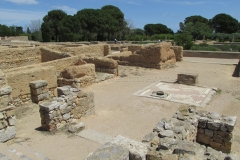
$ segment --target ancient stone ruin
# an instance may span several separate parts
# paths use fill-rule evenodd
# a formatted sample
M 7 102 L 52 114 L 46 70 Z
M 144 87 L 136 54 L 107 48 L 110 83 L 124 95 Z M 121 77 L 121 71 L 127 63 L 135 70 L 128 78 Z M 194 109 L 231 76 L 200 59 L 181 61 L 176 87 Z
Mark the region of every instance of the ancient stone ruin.
M 234 154 L 230 153 L 232 144 L 233 136 L 232 132 L 236 123 L 237 117 L 220 115 L 218 113 L 199 110 L 196 110 L 196 106 L 182 106 L 173 116 L 170 120 L 164 119 L 157 123 L 156 127 L 154 128 L 152 132 L 143 137 L 142 143 L 134 141 L 124 137 L 120 136 L 115 137 L 113 140 L 105 144 L 89 155 L 85 160 L 91 160 L 99 158 L 102 159 L 113 159 L 145 160 L 169 159 L 173 160 L 186 159 L 229 159 L 238 160 L 239 158 Z

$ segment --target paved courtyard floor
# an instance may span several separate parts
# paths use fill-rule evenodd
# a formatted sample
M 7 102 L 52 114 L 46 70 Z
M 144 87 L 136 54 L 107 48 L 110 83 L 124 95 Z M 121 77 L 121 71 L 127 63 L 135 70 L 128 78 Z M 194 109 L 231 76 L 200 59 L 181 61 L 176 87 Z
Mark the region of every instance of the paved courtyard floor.
M 154 83 L 147 87 L 134 93 L 133 95 L 146 97 L 159 99 L 160 100 L 164 100 L 181 103 L 186 104 L 193 105 L 201 107 L 205 107 L 206 105 L 211 99 L 214 93 L 216 93 L 216 89 L 209 88 L 205 87 L 195 86 L 184 85 L 182 84 L 172 83 L 156 82 L 158 83 Z M 163 91 L 165 95 L 159 96 L 155 93 L 158 91 Z

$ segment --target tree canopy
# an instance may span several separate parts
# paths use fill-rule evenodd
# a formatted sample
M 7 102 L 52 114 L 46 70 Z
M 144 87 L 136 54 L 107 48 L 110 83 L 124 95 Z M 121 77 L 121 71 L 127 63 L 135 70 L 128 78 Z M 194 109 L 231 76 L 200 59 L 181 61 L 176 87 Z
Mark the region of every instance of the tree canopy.
M 149 36 L 151 36 L 155 34 L 173 34 L 173 31 L 165 25 L 161 24 L 146 24 L 144 27 L 145 34 Z
M 221 13 L 222 14 L 218 14 L 211 19 L 210 21 L 211 25 L 217 34 L 218 33 L 228 33 L 228 34 L 237 32 L 239 29 L 239 23 L 236 19 L 231 16 L 227 14 Z

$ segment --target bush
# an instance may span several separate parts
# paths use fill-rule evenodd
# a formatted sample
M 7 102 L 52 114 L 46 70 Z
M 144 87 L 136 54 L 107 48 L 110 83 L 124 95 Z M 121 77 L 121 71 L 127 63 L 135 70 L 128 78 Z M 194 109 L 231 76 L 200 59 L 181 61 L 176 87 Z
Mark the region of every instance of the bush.
M 187 50 L 191 49 L 192 45 L 193 47 L 192 37 L 191 35 L 185 34 L 180 34 L 176 35 L 174 39 L 175 43 L 179 46 L 183 46 L 183 49 Z

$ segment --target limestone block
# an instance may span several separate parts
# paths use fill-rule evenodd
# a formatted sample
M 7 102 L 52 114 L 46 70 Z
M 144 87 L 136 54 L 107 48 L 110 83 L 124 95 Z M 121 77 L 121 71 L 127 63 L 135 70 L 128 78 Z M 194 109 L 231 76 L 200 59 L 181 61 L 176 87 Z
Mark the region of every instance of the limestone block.
M 14 116 L 10 117 L 8 117 L 7 121 L 8 119 L 8 125 L 10 126 L 14 126 L 16 122 L 16 117 Z
M 138 160 L 145 160 L 145 157 L 147 153 L 147 145 L 140 142 L 135 141 L 119 135 L 117 137 L 113 138 L 111 142 L 110 142 L 111 144 L 121 146 L 126 149 L 129 150 L 129 154 L 131 154 L 128 156 L 132 157 L 129 159 Z
M 34 88 L 29 89 L 31 90 L 31 95 L 38 96 L 36 95 L 44 94 L 48 92 L 48 89 L 45 87 L 42 87 L 38 88 L 34 89 L 36 88 L 32 89 Z
M 149 152 L 146 154 L 146 159 L 149 160 L 160 160 L 161 158 L 161 156 L 158 151 L 153 151 L 155 150 L 151 151 L 147 151 Z
M 177 145 L 178 144 L 178 140 L 172 138 L 168 138 L 166 137 L 164 138 L 160 138 L 159 146 L 158 144 L 159 149 L 166 150 L 171 150 L 173 146 Z
M 68 105 L 66 104 L 68 103 L 62 102 L 64 103 L 60 103 L 59 108 L 61 110 L 62 110 L 66 109 Z
M 171 130 L 164 130 L 159 132 L 159 136 L 160 138 L 169 137 L 173 137 L 174 136 L 174 132 Z
M 211 137 L 205 134 L 198 133 L 197 136 L 197 137 L 196 141 L 202 143 L 206 144 L 210 144 L 211 140 Z
M 16 131 L 15 126 L 10 126 L 5 129 L 0 130 L 0 142 L 5 142 L 15 137 L 16 135 Z
M 183 154 L 196 155 L 200 158 L 201 156 L 202 158 L 204 154 L 206 149 L 205 147 L 200 145 L 200 144 L 188 141 L 178 141 L 178 143 L 174 148 L 173 154 L 178 154 L 176 155 Z
M 208 136 L 211 137 L 213 137 L 213 133 L 215 133 L 211 130 L 207 129 L 206 128 L 204 133 Z
M 46 87 L 48 84 L 49 83 L 45 80 L 38 80 L 36 81 L 31 81 L 29 85 L 31 89 L 32 88 L 37 89 L 37 88 Z
M 59 107 L 60 103 L 59 105 L 59 102 L 53 101 L 51 102 L 44 102 L 39 104 L 40 108 L 41 109 L 48 112 L 53 110 Z
M 73 107 L 69 106 L 65 108 L 60 110 L 61 112 L 61 114 L 65 114 L 71 112 L 72 108 Z
M 4 108 L 8 105 L 9 101 L 9 95 L 2 95 L 4 96 L 0 96 L 0 109 L 3 108 Z
M 75 124 L 70 124 L 69 128 L 68 129 L 69 132 L 71 133 L 75 133 L 80 131 L 84 129 L 85 128 L 85 124 L 82 122 Z
M 195 74 L 185 73 L 183 74 L 178 74 L 177 83 L 181 84 L 192 85 L 196 85 L 198 82 L 198 74 Z
M 15 115 L 15 110 L 7 110 L 6 113 L 6 117 L 10 117 Z
M 0 90 L 0 96 L 7 95 L 11 94 L 12 90 L 13 89 L 9 86 L 3 86 L 5 87 L 1 87 Z
M 206 128 L 207 122 L 208 122 L 208 118 L 204 117 L 200 117 L 202 118 L 199 118 L 199 122 L 198 127 L 202 128 Z
M 36 95 L 32 95 L 32 96 L 31 99 L 32 97 L 32 102 L 37 103 L 40 101 L 49 99 L 49 93 L 47 92 L 42 94 L 41 94 L 34 96 Z
M 224 120 L 224 124 L 226 128 L 227 128 L 229 132 L 232 132 L 236 123 L 237 119 L 237 117 L 235 116 L 227 116 L 229 117 L 225 117 Z
M 88 156 L 85 160 L 98 160 L 96 159 L 103 160 L 129 160 L 129 151 L 125 148 L 121 146 L 116 145 L 108 143 L 106 143 Z
M 67 95 L 71 92 L 70 91 L 71 86 L 64 86 L 62 87 L 57 87 L 58 97 L 62 96 L 63 95 Z
M 219 143 L 213 141 L 209 143 L 210 146 L 215 149 L 221 151 L 221 147 L 222 145 L 223 144 Z
M 219 120 L 212 120 L 207 122 L 207 127 L 212 130 L 216 130 L 220 129 L 220 127 L 222 124 L 223 123 Z
M 0 112 L 0 120 L 4 118 L 5 117 L 3 113 L 4 112 Z
M 151 141 L 152 141 L 152 140 L 156 135 L 157 137 L 157 132 L 152 132 L 148 134 L 143 137 L 142 141 L 143 143 L 147 143 Z
M 63 118 L 63 120 L 67 120 L 71 118 L 71 117 L 70 113 L 67 113 L 62 116 Z
M 164 126 L 166 121 L 164 118 L 163 120 L 159 121 L 154 129 L 154 131 L 158 131 L 159 132 L 164 130 Z

